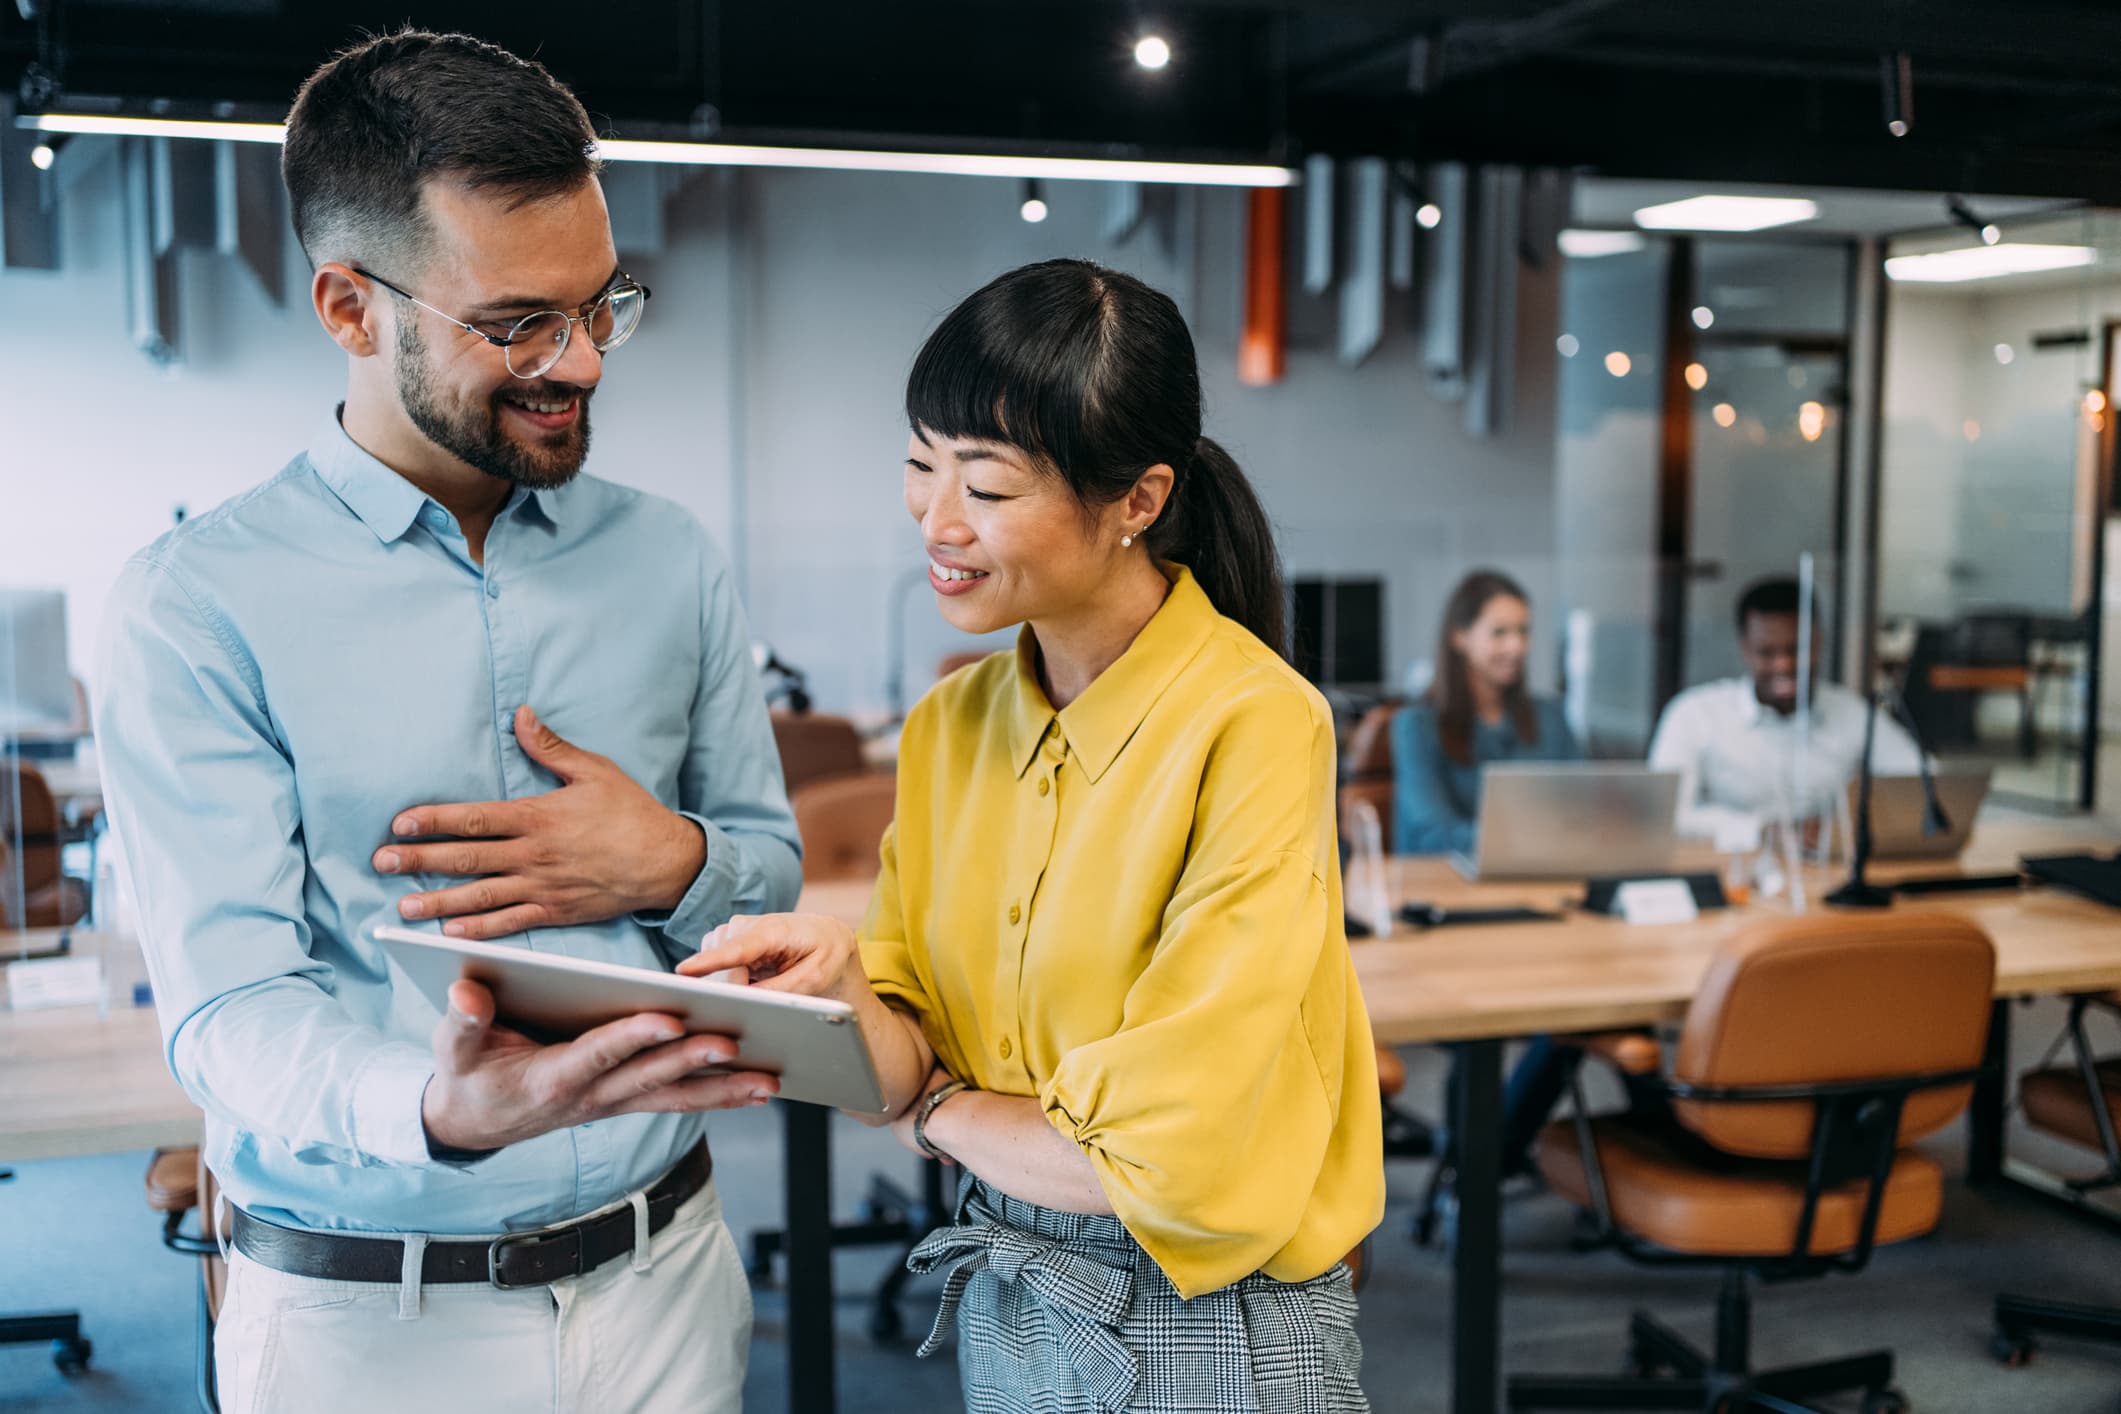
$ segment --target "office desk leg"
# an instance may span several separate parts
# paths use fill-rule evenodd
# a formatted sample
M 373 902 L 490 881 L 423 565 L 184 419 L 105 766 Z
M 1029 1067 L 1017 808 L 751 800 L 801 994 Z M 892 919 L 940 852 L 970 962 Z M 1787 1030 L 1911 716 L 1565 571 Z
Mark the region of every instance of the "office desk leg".
M 791 1414 L 831 1414 L 836 1408 L 829 1127 L 833 1112 L 818 1105 L 782 1102 L 784 1125 L 784 1187 L 787 1276 L 787 1344 L 789 1407 Z
M 2003 1175 L 2005 1116 L 2009 1079 L 2010 1032 L 2010 1001 L 2000 999 L 1993 1003 L 1981 1077 L 1976 1081 L 1968 1112 L 1968 1182 L 1976 1186 L 1993 1183 Z
M 1454 1072 L 1457 1156 L 1453 1323 L 1453 1414 L 1497 1414 L 1500 1385 L 1500 1187 L 1502 1095 L 1501 1074 L 1502 1041 L 1490 1039 L 1461 1043 Z

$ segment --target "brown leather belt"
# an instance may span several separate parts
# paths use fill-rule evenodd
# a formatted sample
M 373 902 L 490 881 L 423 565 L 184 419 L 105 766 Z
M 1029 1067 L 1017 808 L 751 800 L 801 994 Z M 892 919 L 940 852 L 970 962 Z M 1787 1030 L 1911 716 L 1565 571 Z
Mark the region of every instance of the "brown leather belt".
M 635 1215 L 630 1205 L 569 1224 L 504 1235 L 488 1241 L 432 1241 L 424 1249 L 421 1271 L 422 1284 L 487 1283 L 502 1289 L 538 1286 L 586 1273 L 634 1250 Z M 402 1281 L 405 1243 L 396 1238 L 321 1232 L 285 1227 L 235 1207 L 231 1229 L 232 1246 L 253 1261 L 283 1273 L 324 1280 L 397 1285 Z M 703 1189 L 711 1176 L 711 1158 L 704 1139 L 646 1193 L 650 1233 L 666 1228 L 681 1205 Z

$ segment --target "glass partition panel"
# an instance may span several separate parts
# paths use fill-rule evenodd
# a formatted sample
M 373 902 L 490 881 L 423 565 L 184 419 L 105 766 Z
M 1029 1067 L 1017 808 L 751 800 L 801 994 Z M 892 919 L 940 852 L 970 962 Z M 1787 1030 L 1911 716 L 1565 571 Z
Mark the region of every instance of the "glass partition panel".
M 1918 258 L 1979 249 L 1970 232 L 1905 240 L 1893 246 L 1885 371 L 1878 592 L 1880 661 L 1899 675 L 1909 708 L 1939 759 L 1991 770 L 1993 789 L 2009 797 L 2068 810 L 2096 805 L 2098 721 L 2094 692 L 2103 658 L 2100 567 L 2109 524 L 2110 331 L 2121 318 L 2121 225 L 2111 213 L 2089 212 L 2010 225 L 1989 261 L 2052 262 L 2061 268 L 1934 281 Z

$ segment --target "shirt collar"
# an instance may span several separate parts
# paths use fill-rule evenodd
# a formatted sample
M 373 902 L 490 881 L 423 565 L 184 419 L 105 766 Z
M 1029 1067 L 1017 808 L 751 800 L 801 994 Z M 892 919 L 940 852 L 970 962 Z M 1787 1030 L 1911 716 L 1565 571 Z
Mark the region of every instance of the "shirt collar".
M 1080 697 L 1056 714 L 1039 683 L 1036 668 L 1037 642 L 1028 624 L 1020 631 L 1016 656 L 1016 707 L 1012 733 L 1013 757 L 1019 779 L 1026 772 L 1056 718 L 1063 737 L 1093 784 L 1110 767 L 1160 697 L 1206 641 L 1220 616 L 1185 566 L 1161 566 L 1172 587 L 1163 604 L 1120 658 L 1095 679 Z
M 1740 709 L 1741 720 L 1748 727 L 1764 724 L 1796 723 L 1800 718 L 1809 718 L 1817 726 L 1820 695 L 1826 685 L 1821 684 L 1816 688 L 1813 702 L 1784 717 L 1774 712 L 1759 700 L 1754 683 L 1750 676 L 1741 676 L 1734 680 L 1742 705 Z
M 407 532 L 431 497 L 356 443 L 341 425 L 343 404 L 324 420 L 312 439 L 306 456 L 319 477 L 384 544 L 395 542 Z M 558 525 L 557 511 L 567 488 L 528 489 L 519 487 L 513 491 L 501 514 L 527 504 L 552 525 Z

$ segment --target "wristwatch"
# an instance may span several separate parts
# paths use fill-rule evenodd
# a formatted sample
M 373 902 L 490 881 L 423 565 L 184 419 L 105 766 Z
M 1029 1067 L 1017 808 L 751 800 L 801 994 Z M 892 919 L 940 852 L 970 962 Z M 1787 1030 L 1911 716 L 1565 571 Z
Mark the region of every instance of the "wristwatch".
M 953 1157 L 935 1147 L 926 1137 L 926 1125 L 935 1110 L 947 1099 L 970 1088 L 965 1081 L 953 1080 L 927 1094 L 920 1102 L 915 1113 L 912 1132 L 916 1146 L 929 1157 L 942 1162 L 954 1162 Z

